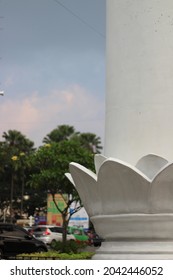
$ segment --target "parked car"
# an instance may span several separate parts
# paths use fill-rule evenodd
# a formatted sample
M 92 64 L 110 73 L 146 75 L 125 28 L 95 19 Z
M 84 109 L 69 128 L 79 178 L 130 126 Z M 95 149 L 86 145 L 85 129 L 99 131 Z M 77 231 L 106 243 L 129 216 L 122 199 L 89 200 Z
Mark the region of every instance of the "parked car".
M 40 225 L 33 227 L 32 232 L 32 233 L 35 237 L 36 238 L 43 241 L 44 243 L 52 246 L 55 241 L 62 241 L 63 229 L 63 227 L 56 226 L 52 225 Z M 74 236 L 75 235 L 69 234 L 67 232 L 67 240 L 76 240 Z
M 0 223 L 0 259 L 6 257 L 14 256 L 18 254 L 25 253 L 40 252 L 44 252 L 48 251 L 47 247 L 44 243 L 44 242 L 38 240 L 27 231 L 20 226 L 9 223 Z
M 23 228 L 29 232 L 30 234 L 32 231 L 32 226 L 24 226 Z
M 77 242 L 84 242 L 89 245 L 92 246 L 92 245 L 96 247 L 102 246 L 101 245 L 104 240 L 103 238 L 102 238 L 97 234 L 93 231 L 92 230 L 84 231 L 86 230 L 82 227 L 76 226 L 69 226 L 68 229 L 69 233 L 73 234 L 76 239 Z
M 102 246 L 101 245 L 104 240 L 104 239 L 99 236 L 96 232 L 92 230 L 88 230 L 87 234 L 89 238 L 89 245 L 96 247 Z
M 85 231 L 84 232 L 84 228 L 82 227 L 74 226 L 70 226 L 69 228 L 68 226 L 68 231 L 71 235 L 72 233 L 76 239 L 77 242 L 84 242 L 88 244 L 89 238 Z
M 104 239 L 99 236 L 99 235 L 95 233 L 92 239 L 92 244 L 93 242 L 94 247 L 98 247 L 101 246 L 102 242 L 104 242 Z

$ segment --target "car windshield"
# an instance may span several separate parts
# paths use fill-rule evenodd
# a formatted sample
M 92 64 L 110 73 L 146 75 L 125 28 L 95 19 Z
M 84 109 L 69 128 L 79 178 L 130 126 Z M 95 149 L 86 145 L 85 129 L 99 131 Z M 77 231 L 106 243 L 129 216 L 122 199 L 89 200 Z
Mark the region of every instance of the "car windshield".
M 63 233 L 63 228 L 59 227 L 51 227 L 48 229 L 52 232 L 57 233 Z
M 63 228 L 61 227 L 52 227 L 46 226 L 48 227 L 37 227 L 33 229 L 33 232 L 44 232 L 48 229 L 50 231 L 54 233 L 63 233 Z
M 46 227 L 40 227 L 33 229 L 33 232 L 44 232 L 46 229 Z

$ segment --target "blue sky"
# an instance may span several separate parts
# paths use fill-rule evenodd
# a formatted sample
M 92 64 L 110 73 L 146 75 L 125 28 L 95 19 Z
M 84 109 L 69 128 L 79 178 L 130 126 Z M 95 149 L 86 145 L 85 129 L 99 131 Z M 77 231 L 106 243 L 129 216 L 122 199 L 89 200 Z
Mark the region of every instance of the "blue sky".
M 36 146 L 41 145 L 44 137 L 53 129 L 62 124 L 68 124 L 74 126 L 77 131 L 84 132 L 92 132 L 101 137 L 103 145 L 104 137 L 105 92 L 105 0 L 0 0 L 0 85 L 0 90 L 5 90 L 5 95 L 0 98 L 0 140 L 4 131 L 11 129 L 15 129 L 20 131 L 35 143 Z

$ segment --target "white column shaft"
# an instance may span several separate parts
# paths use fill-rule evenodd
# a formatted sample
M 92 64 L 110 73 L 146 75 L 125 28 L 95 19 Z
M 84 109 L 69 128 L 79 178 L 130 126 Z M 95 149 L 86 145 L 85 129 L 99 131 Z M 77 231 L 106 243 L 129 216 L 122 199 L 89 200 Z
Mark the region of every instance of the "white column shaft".
M 117 158 L 135 164 L 141 156 L 151 153 L 155 153 L 168 159 L 173 160 L 173 0 L 107 0 L 107 41 L 106 49 L 107 71 L 106 104 L 105 143 L 104 155 Z

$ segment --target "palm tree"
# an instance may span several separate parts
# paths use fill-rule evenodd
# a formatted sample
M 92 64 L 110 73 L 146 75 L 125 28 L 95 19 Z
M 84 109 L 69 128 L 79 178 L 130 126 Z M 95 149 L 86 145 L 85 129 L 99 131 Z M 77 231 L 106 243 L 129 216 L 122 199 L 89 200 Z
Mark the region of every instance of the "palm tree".
M 8 130 L 8 132 L 4 132 L 2 136 L 5 140 L 3 143 L 4 146 L 11 148 L 15 151 L 13 152 L 18 152 L 18 151 L 27 153 L 33 150 L 34 144 L 34 142 L 30 140 L 24 135 L 19 131 L 15 130 Z
M 92 133 L 82 133 L 76 132 L 73 126 L 65 125 L 60 125 L 49 133 L 43 140 L 44 141 L 42 142 L 47 144 L 53 142 L 60 142 L 66 140 L 73 140 L 78 142 L 80 143 L 78 144 L 87 149 L 93 153 L 100 153 L 102 149 L 100 136 L 99 137 Z
M 65 125 L 60 125 L 58 126 L 48 134 L 47 135 L 45 138 L 44 136 L 43 143 L 45 143 L 58 142 L 71 139 L 73 137 L 79 133 L 77 132 L 76 132 L 73 126 Z
M 103 147 L 101 145 L 101 138 L 92 133 L 82 133 L 79 135 L 79 139 L 80 141 L 82 146 L 87 148 L 88 149 L 93 153 L 100 153 Z

